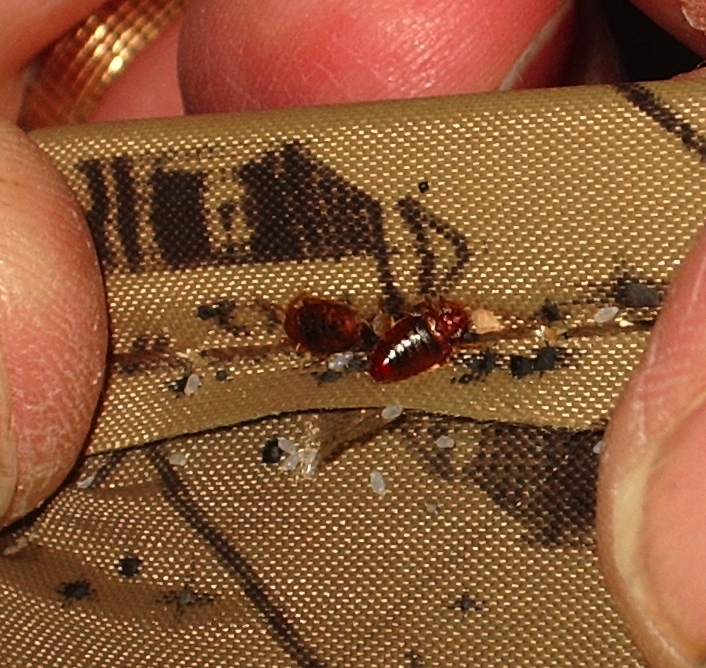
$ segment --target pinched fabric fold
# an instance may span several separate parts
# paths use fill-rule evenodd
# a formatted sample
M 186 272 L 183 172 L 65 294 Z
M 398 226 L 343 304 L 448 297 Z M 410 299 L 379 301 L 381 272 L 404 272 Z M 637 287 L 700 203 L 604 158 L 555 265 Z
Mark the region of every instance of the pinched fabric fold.
M 580 665 L 620 667 L 641 665 L 603 586 L 596 562 L 593 524 L 596 472 L 602 432 L 614 401 L 640 356 L 676 268 L 705 219 L 706 87 L 698 83 L 654 83 L 467 96 L 237 115 L 109 124 L 37 131 L 33 137 L 62 170 L 85 211 L 104 271 L 112 334 L 106 393 L 82 464 L 56 497 L 0 537 L 0 632 L 9 666 L 437 666 Z M 366 373 L 366 346 L 329 356 L 304 354 L 284 332 L 285 313 L 306 295 L 347 304 L 368 324 L 399 321 L 414 304 L 451 300 L 464 306 L 472 323 L 448 361 L 406 380 L 379 384 Z

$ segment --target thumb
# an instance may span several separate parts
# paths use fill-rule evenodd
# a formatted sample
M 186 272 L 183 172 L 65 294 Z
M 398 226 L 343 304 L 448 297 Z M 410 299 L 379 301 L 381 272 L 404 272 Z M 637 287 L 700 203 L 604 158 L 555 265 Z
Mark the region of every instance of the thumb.
M 706 659 L 706 464 L 706 272 L 706 235 L 703 231 L 676 276 L 646 352 L 617 407 L 606 435 L 599 487 L 598 526 L 600 555 L 606 578 L 638 644 L 654 666 L 701 666 Z
M 3 122 L 0 130 L 0 526 L 8 524 L 34 508 L 59 485 L 73 465 L 87 435 L 102 385 L 107 337 L 105 301 L 96 256 L 85 221 L 67 185 L 39 149 L 18 128 Z

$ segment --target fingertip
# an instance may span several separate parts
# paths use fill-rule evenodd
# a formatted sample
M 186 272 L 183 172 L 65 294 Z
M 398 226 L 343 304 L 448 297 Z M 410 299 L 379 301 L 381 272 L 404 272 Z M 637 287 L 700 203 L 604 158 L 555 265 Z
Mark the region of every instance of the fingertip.
M 473 92 L 497 89 L 540 32 L 557 14 L 567 19 L 556 29 L 557 47 L 567 43 L 561 32 L 569 29 L 572 12 L 566 10 L 571 0 L 547 0 L 531 3 L 446 0 L 435 2 L 392 0 L 367 4 L 342 0 L 322 4 L 311 0 L 230 3 L 226 0 L 198 0 L 190 5 L 184 20 L 179 49 L 180 80 L 187 112 L 197 113 L 310 105 Z M 555 52 L 555 61 L 546 60 L 546 67 L 555 73 L 563 54 Z M 534 72 L 530 83 L 552 84 Z
M 653 20 L 697 54 L 706 57 L 706 12 L 702 0 L 631 0 L 635 4 Z
M 647 348 L 613 414 L 605 439 L 606 443 L 599 478 L 597 520 L 599 554 L 606 581 L 633 636 L 651 666 L 698 666 L 706 659 L 706 574 L 701 567 L 706 556 L 706 493 L 702 482 L 706 473 L 706 342 L 706 233 L 701 233 L 675 276 Z
M 5 525 L 30 511 L 56 489 L 74 464 L 87 435 L 102 386 L 107 341 L 106 308 L 101 276 L 88 228 L 73 195 L 59 173 L 31 140 L 14 126 L 0 123 L 0 336 L 2 367 L 0 378 L 0 489 L 7 499 L 12 459 L 16 457 L 17 467 L 10 503 L 1 518 Z

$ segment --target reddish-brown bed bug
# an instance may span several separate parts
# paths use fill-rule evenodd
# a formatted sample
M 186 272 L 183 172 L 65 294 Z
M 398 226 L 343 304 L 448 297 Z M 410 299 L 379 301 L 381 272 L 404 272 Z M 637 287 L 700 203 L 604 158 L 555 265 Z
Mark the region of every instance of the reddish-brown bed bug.
M 298 351 L 303 351 L 322 356 L 353 349 L 359 346 L 362 327 L 362 321 L 354 308 L 344 303 L 308 295 L 300 295 L 291 302 L 286 311 L 284 323 L 285 332 Z
M 441 298 L 437 307 L 428 302 L 417 305 L 381 337 L 371 352 L 368 371 L 373 380 L 380 382 L 392 382 L 404 380 L 445 362 L 451 355 L 454 348 L 468 325 L 469 320 L 467 312 L 461 305 Z

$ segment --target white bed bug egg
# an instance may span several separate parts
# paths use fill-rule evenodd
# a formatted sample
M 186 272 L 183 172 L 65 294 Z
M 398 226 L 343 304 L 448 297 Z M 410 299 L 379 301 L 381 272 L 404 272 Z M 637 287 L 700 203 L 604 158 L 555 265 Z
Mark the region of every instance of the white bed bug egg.
M 331 370 L 337 372 L 343 371 L 349 364 L 354 357 L 354 353 L 351 351 L 346 351 L 334 355 L 328 360 L 327 367 Z
M 381 413 L 382 418 L 389 421 L 393 420 L 403 414 L 404 408 L 398 404 L 394 404 L 396 405 L 391 405 L 384 408 Z
M 599 442 L 595 444 L 592 450 L 594 454 L 601 455 L 605 447 L 605 442 L 601 439 Z
M 610 306 L 601 309 L 595 313 L 593 317 L 594 321 L 598 324 L 604 324 L 610 322 L 618 315 L 619 309 L 617 306 Z
M 191 373 L 188 377 L 184 386 L 183 393 L 186 396 L 190 396 L 194 394 L 201 386 L 201 376 L 196 373 Z
M 383 474 L 379 470 L 375 470 L 370 473 L 370 483 L 374 493 L 379 495 L 383 495 L 386 490 L 386 483 Z
M 169 465 L 181 467 L 186 465 L 188 458 L 188 454 L 177 452 L 170 455 L 168 459 Z
M 95 482 L 96 478 L 95 474 L 84 477 L 75 484 L 80 489 L 84 490 L 90 488 Z
M 280 449 L 284 452 L 290 455 L 296 453 L 298 450 L 298 445 L 289 439 L 284 437 L 279 437 L 277 440 L 277 444 Z
M 435 444 L 438 448 L 443 449 L 449 449 L 455 447 L 455 440 L 451 437 L 447 435 L 442 435 L 436 439 Z

